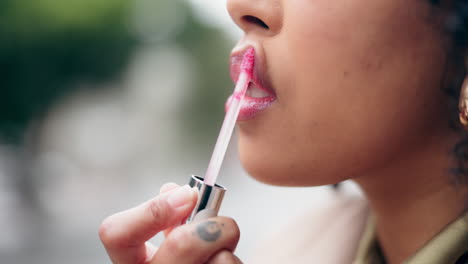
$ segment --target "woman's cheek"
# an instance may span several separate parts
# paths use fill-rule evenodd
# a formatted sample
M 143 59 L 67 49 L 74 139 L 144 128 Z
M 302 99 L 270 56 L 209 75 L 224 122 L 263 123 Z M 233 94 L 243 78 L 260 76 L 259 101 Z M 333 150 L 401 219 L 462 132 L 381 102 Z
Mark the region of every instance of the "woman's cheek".
M 285 5 L 284 32 L 270 40 L 264 42 L 270 74 L 277 90 L 278 100 L 273 107 L 257 120 L 252 121 L 241 129 L 239 143 L 241 161 L 248 172 L 258 180 L 272 184 L 287 185 L 315 185 L 328 184 L 367 173 L 386 162 L 399 157 L 408 146 L 414 143 L 425 126 L 419 121 L 428 118 L 421 107 L 434 107 L 435 103 L 425 99 L 442 97 L 434 94 L 434 83 L 439 83 L 438 77 L 429 72 L 435 68 L 431 64 L 443 65 L 438 56 L 436 63 L 424 60 L 424 54 L 434 54 L 434 41 L 424 34 L 424 27 L 394 10 L 397 4 L 369 1 L 369 7 L 385 12 L 376 12 L 374 17 L 357 16 L 360 10 L 366 14 L 374 14 L 366 9 L 351 10 L 338 8 L 322 9 L 317 6 L 325 1 L 312 1 L 300 10 L 289 10 L 290 5 Z M 411 46 L 413 36 L 419 36 L 423 44 Z M 404 30 L 393 21 L 412 22 Z M 413 72 L 422 67 L 424 72 Z M 389 4 L 384 9 L 381 4 Z
M 289 122 L 281 122 L 266 135 L 255 137 L 246 133 L 241 130 L 239 134 L 239 150 L 241 162 L 248 173 L 259 181 L 275 185 L 294 186 L 319 185 L 329 184 L 338 182 L 344 179 L 343 177 L 349 173 L 342 173 L 352 167 L 348 163 L 349 158 L 342 162 L 337 161 L 337 154 L 345 155 L 342 146 L 337 146 L 335 139 L 337 135 L 332 135 L 324 136 L 320 130 L 317 130 L 317 125 L 307 128 L 303 126 L 298 126 L 299 120 L 291 120 L 290 118 Z

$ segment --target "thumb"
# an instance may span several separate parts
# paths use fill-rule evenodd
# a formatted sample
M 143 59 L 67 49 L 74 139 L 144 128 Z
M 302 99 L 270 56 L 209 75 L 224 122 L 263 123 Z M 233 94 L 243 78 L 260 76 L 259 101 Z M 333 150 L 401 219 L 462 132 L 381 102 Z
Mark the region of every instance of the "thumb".
M 141 259 L 145 259 L 142 255 L 146 251 L 145 242 L 158 233 L 163 230 L 179 223 L 189 215 L 195 205 L 197 196 L 197 192 L 188 186 L 183 186 L 164 193 L 138 206 L 128 210 L 111 216 L 104 220 L 100 227 L 99 234 L 102 242 L 111 258 L 117 263 L 134 263 L 130 260 Z

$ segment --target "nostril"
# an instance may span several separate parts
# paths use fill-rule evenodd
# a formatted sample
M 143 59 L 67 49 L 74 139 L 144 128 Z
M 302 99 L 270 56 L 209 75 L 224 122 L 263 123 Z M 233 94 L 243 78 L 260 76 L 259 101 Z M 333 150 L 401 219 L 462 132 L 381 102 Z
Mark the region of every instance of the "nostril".
M 248 23 L 253 24 L 254 24 L 268 30 L 269 28 L 269 26 L 264 22 L 260 19 L 254 16 L 248 15 L 244 16 L 241 18 Z

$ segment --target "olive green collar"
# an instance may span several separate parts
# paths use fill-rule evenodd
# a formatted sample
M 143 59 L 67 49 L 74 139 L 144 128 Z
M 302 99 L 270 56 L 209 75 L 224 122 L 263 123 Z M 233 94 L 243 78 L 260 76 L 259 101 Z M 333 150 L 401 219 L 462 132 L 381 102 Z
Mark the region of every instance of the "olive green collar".
M 403 263 L 406 264 L 439 264 L 443 263 L 450 264 L 455 264 L 457 260 L 465 253 L 468 251 L 468 212 L 447 226 L 423 247 Z M 375 220 L 373 216 L 370 216 L 366 227 L 360 241 L 356 257 L 353 264 L 385 264 L 385 260 L 382 253 L 376 237 L 375 226 Z

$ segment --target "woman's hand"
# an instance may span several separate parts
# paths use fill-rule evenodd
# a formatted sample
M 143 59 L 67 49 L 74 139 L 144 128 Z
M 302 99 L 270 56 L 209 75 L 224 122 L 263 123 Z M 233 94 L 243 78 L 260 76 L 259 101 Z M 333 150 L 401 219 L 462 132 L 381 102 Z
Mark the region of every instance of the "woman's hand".
M 233 253 L 238 242 L 240 233 L 237 225 L 233 219 L 224 217 L 215 217 L 202 221 L 179 226 L 188 216 L 193 209 L 197 199 L 197 191 L 187 186 L 180 187 L 175 184 L 166 184 L 161 189 L 160 195 L 134 208 L 116 214 L 106 218 L 100 226 L 99 233 L 101 240 L 114 264 L 197 264 L 201 263 L 216 264 L 233 264 L 242 263 Z M 166 234 L 166 239 L 159 248 L 147 242 L 151 237 L 162 231 Z

